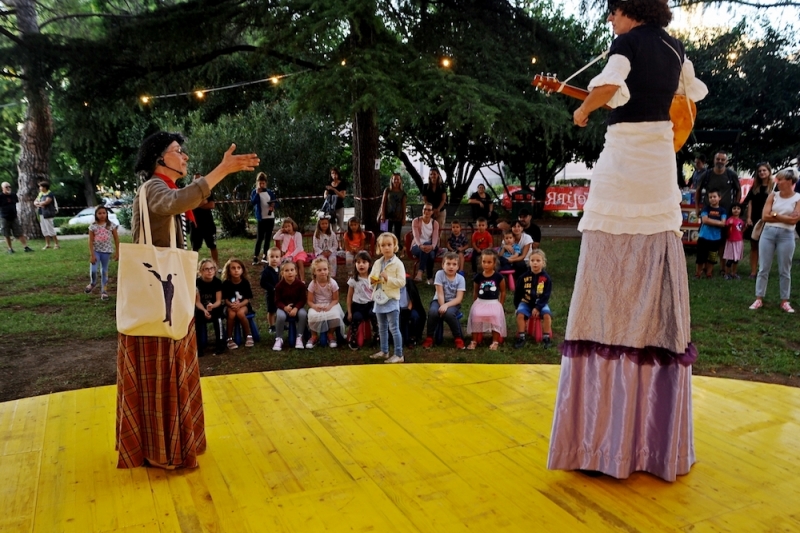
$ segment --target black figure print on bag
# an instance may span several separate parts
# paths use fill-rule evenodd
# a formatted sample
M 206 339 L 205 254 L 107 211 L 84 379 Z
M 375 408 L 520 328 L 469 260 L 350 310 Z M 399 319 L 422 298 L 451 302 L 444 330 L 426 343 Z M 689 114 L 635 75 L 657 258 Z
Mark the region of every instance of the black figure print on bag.
M 163 281 L 159 273 L 152 269 L 152 265 L 145 263 L 142 264 L 149 269 L 148 271 L 154 275 L 162 285 L 162 289 L 164 294 L 165 308 L 165 318 L 162 322 L 168 322 L 171 327 L 172 325 L 172 318 L 171 314 L 172 308 L 172 302 L 174 294 L 174 285 L 172 282 L 172 274 L 168 274 L 167 279 Z

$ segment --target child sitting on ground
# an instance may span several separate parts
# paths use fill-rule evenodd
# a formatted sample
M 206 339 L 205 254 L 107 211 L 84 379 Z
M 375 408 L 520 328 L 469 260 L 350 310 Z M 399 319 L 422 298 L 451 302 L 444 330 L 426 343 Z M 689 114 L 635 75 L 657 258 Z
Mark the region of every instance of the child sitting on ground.
M 358 330 L 362 322 L 367 320 L 371 323 L 374 340 L 378 340 L 378 328 L 377 319 L 373 311 L 372 289 L 369 277 L 371 262 L 371 257 L 367 252 L 362 250 L 355 255 L 355 275 L 348 280 L 347 311 L 345 323 L 351 326 L 348 345 L 351 350 L 358 350 Z
M 732 204 L 731 211 L 731 217 L 724 221 L 728 231 L 728 235 L 723 255 L 724 267 L 724 275 L 725 279 L 740 279 L 738 275 L 738 263 L 741 259 L 743 255 L 743 236 L 745 225 L 744 221 L 740 218 L 741 212 L 741 204 Z
M 308 287 L 308 325 L 312 332 L 311 336 L 306 345 L 306 349 L 311 349 L 316 345 L 320 335 L 327 331 L 329 348 L 337 348 L 337 343 L 336 329 L 340 329 L 344 337 L 343 311 L 339 301 L 339 287 L 335 279 L 330 277 L 329 272 L 328 261 L 323 257 L 318 257 L 312 261 L 311 266 L 312 280 Z
M 458 265 L 458 271 L 463 275 L 465 256 L 465 252 L 469 246 L 469 242 L 466 235 L 462 232 L 461 223 L 457 220 L 453 220 L 451 223 L 451 232 L 447 242 L 447 246 L 448 250 L 458 255 L 459 264 Z
M 356 217 L 351 217 L 348 222 L 348 226 L 343 236 L 343 246 L 345 251 L 347 275 L 352 277 L 353 273 L 353 262 L 356 254 L 365 249 L 366 241 L 366 235 L 361 226 L 359 219 Z
M 498 261 L 496 253 L 491 249 L 484 249 L 480 256 L 482 271 L 476 274 L 473 279 L 473 302 L 468 321 L 468 333 L 472 333 L 472 340 L 467 348 L 473 350 L 482 343 L 484 333 L 491 333 L 492 339 L 489 349 L 495 351 L 506 336 L 506 324 L 503 306 L 506 290 L 505 278 L 497 270 Z
M 224 352 L 226 346 L 224 324 L 224 311 L 222 295 L 222 281 L 216 277 L 217 266 L 215 262 L 209 259 L 203 259 L 198 266 L 198 275 L 196 281 L 195 322 L 196 332 L 204 331 L 210 321 L 213 325 L 215 336 L 214 354 L 218 355 Z
M 464 277 L 458 273 L 458 256 L 452 252 L 447 252 L 443 258 L 442 269 L 436 273 L 434 282 L 435 294 L 428 311 L 427 330 L 426 338 L 422 346 L 427 349 L 434 345 L 434 333 L 443 321 L 447 323 L 453 335 L 456 349 L 465 349 L 462 331 L 458 316 L 460 308 L 466 289 L 466 283 Z
M 296 266 L 293 262 L 285 262 L 280 269 L 281 279 L 275 287 L 276 321 L 276 337 L 272 350 L 281 352 L 283 345 L 283 332 L 286 322 L 290 318 L 296 318 L 296 335 L 295 349 L 303 349 L 303 334 L 306 328 L 307 318 L 305 307 L 308 293 L 305 284 L 299 279 Z M 289 344 L 292 339 L 288 338 Z
M 313 246 L 316 257 L 324 257 L 328 261 L 330 273 L 332 277 L 336 277 L 337 269 L 337 253 L 339 246 L 337 235 L 331 230 L 329 218 L 320 218 L 313 236 Z
M 273 237 L 276 242 L 279 246 L 283 255 L 282 262 L 292 261 L 297 264 L 299 278 L 304 281 L 304 266 L 309 257 L 303 249 L 302 236 L 299 230 L 297 223 L 287 216 L 283 221 L 281 229 Z
M 401 289 L 400 296 L 400 328 L 404 341 L 404 345 L 412 348 L 416 346 L 423 333 L 423 329 L 426 322 L 426 314 L 416 284 L 411 282 L 410 275 L 407 275 L 406 285 Z
M 253 314 L 250 301 L 253 297 L 252 289 L 248 279 L 246 268 L 243 262 L 235 258 L 231 258 L 226 263 L 223 270 L 222 296 L 227 308 L 227 330 L 228 338 L 227 345 L 228 349 L 233 350 L 239 347 L 233 339 L 234 322 L 239 322 L 246 336 L 245 347 L 253 347 L 254 343 L 247 314 Z
M 514 348 L 520 349 L 525 345 L 526 335 L 526 320 L 533 318 L 542 318 L 542 344 L 545 349 L 550 348 L 552 330 L 551 325 L 552 320 L 549 305 L 549 300 L 552 289 L 552 280 L 545 271 L 547 262 L 545 253 L 540 249 L 535 249 L 530 253 L 529 264 L 529 269 L 516 280 L 516 287 L 514 297 L 514 305 L 516 309 L 517 335 Z
M 509 230 L 504 233 L 503 244 L 501 247 L 500 258 L 500 270 L 512 270 L 513 268 L 512 261 L 516 261 L 519 260 L 521 253 L 521 247 L 515 240 L 513 233 Z
M 473 248 L 471 261 L 473 274 L 479 273 L 478 264 L 480 259 L 481 251 L 492 248 L 493 240 L 491 235 L 487 230 L 487 220 L 483 217 L 479 217 L 476 222 L 477 224 L 477 229 L 472 236 L 472 248 Z
M 273 247 L 268 250 L 266 255 L 268 264 L 263 268 L 260 279 L 260 286 L 265 290 L 265 300 L 267 308 L 267 322 L 270 333 L 275 333 L 276 312 L 277 310 L 275 302 L 275 288 L 280 279 L 279 270 L 281 259 L 281 251 L 278 247 Z

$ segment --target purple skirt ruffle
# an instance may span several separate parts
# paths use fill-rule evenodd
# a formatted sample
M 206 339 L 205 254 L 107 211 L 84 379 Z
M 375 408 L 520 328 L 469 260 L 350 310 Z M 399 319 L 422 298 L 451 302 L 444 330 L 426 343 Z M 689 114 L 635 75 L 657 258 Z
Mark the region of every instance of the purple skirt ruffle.
M 672 364 L 679 364 L 685 366 L 690 366 L 696 361 L 698 353 L 694 344 L 690 342 L 685 352 L 681 353 L 676 353 L 664 348 L 649 346 L 642 348 L 637 348 L 615 345 L 606 345 L 592 341 L 574 340 L 576 341 L 565 341 L 559 345 L 562 356 L 571 358 L 584 357 L 595 354 L 607 360 L 617 360 L 623 355 L 638 365 L 650 365 L 657 364 L 661 366 L 666 366 Z

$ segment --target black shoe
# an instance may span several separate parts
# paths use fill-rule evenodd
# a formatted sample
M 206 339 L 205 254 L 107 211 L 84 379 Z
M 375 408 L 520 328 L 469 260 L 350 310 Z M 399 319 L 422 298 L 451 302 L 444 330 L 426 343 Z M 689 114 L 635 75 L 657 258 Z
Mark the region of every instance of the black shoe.
M 551 341 L 550 337 L 546 335 L 546 336 L 543 337 L 542 346 L 545 349 L 549 349 L 551 346 Z
M 269 334 L 274 335 L 275 335 L 276 331 L 276 327 L 274 326 L 270 326 L 269 329 Z
M 358 342 L 355 340 L 351 340 L 348 342 L 348 346 L 351 350 L 356 351 L 359 349 Z
M 258 257 L 256 256 L 253 257 L 252 266 L 256 266 L 260 264 L 260 261 Z
M 517 337 L 513 346 L 516 349 L 520 349 L 524 347 L 526 342 L 526 340 L 524 336 L 517 336 Z
M 8 248 L 7 253 L 10 254 L 14 254 L 15 252 L 12 248 Z
M 24 248 L 24 252 L 33 252 L 35 251 L 28 246 L 25 246 Z

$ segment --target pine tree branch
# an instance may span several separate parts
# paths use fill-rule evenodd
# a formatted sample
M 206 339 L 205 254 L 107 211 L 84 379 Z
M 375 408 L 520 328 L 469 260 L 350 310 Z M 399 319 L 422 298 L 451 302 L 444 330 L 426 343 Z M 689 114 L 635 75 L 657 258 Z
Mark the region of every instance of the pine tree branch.
M 65 20 L 96 17 L 103 18 L 132 18 L 136 15 L 103 14 L 105 13 L 79 13 L 75 14 L 70 14 L 53 17 L 42 23 L 39 27 L 40 30 L 50 24 Z
M 22 40 L 18 37 L 4 28 L 0 26 L 0 35 L 4 35 L 15 43 L 20 46 L 24 46 L 24 44 Z

